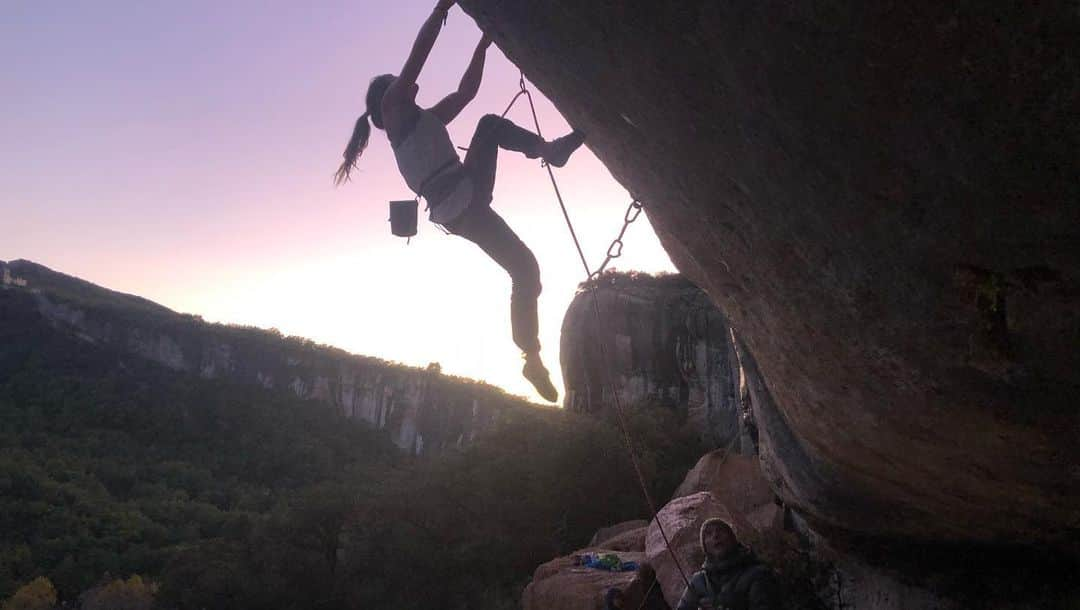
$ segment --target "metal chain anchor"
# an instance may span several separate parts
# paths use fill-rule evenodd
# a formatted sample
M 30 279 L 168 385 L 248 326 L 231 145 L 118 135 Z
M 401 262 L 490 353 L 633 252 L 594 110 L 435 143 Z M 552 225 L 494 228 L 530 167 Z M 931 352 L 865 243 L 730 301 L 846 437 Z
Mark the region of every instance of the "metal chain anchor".
M 643 208 L 643 204 L 635 198 L 629 205 L 624 215 L 624 223 L 618 235 L 612 242 L 607 251 L 605 259 L 598 269 L 589 275 L 589 280 L 598 279 L 603 272 L 610 261 L 621 256 L 624 243 L 622 240 L 628 228 L 639 216 Z

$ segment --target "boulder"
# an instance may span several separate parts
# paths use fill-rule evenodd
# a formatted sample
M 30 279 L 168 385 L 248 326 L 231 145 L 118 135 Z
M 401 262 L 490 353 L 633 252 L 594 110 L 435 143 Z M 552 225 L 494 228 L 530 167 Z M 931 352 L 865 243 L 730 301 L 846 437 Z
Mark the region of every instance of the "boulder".
M 723 449 L 717 449 L 703 456 L 689 472 L 684 480 L 672 496 L 677 498 L 703 491 L 708 491 L 728 508 L 743 515 L 747 515 L 765 505 L 773 505 L 775 495 L 763 473 L 757 456 L 734 453 Z
M 758 538 L 753 526 L 745 519 L 730 510 L 709 492 L 704 491 L 672 500 L 659 511 L 657 519 L 650 523 L 646 536 L 645 558 L 654 568 L 665 598 L 672 607 L 676 606 L 686 587 L 684 577 L 688 579 L 700 568 L 705 555 L 700 547 L 699 530 L 704 520 L 713 517 L 720 517 L 732 524 L 741 541 L 752 542 Z M 661 526 L 670 543 L 670 553 L 661 531 Z
M 760 461 L 756 455 L 744 455 L 720 448 L 704 455 L 689 472 L 674 494 L 675 499 L 700 492 L 707 491 L 728 509 L 751 525 L 754 531 L 746 535 L 769 535 L 780 532 L 783 528 L 782 511 L 778 505 L 773 491 L 762 471 Z
M 738 360 L 727 320 L 702 290 L 680 275 L 673 274 L 654 277 L 643 274 L 608 273 L 589 283 L 576 294 L 564 315 L 560 343 L 560 360 L 566 391 L 563 405 L 567 410 L 595 413 L 614 407 L 608 383 L 616 383 L 623 404 L 675 411 L 684 416 L 687 424 L 698 433 L 706 448 L 742 445 L 750 453 L 749 440 L 742 437 Z M 607 368 L 601 354 L 607 354 Z
M 610 587 L 625 589 L 635 580 L 636 572 L 613 572 L 574 565 L 574 555 L 557 558 L 541 565 L 535 570 L 532 581 L 526 586 L 522 596 L 523 610 L 604 610 L 604 596 Z M 622 561 L 643 562 L 646 555 L 640 552 L 617 552 Z M 589 549 L 589 552 L 603 553 L 616 552 L 612 549 Z
M 783 530 L 783 511 L 774 501 L 770 503 L 758 506 L 749 512 L 745 514 L 745 518 L 754 528 L 758 532 L 763 534 L 778 533 Z
M 648 526 L 649 522 L 646 520 L 632 520 L 599 529 L 594 535 L 589 543 L 589 547 L 595 547 L 622 534 L 636 530 L 642 530 Z

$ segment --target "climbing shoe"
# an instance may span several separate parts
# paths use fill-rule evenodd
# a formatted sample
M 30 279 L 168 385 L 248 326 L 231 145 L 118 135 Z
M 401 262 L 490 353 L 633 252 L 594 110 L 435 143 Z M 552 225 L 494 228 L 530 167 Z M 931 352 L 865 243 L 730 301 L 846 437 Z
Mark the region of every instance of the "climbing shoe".
M 522 373 L 525 378 L 531 383 L 539 394 L 547 401 L 554 402 L 558 401 L 558 392 L 551 381 L 549 373 L 538 357 L 526 357 L 526 361 Z
M 563 167 L 567 162 L 572 153 L 583 144 L 585 137 L 585 133 L 574 129 L 571 133 L 551 141 L 548 146 L 548 151 L 543 160 L 550 165 L 556 167 Z

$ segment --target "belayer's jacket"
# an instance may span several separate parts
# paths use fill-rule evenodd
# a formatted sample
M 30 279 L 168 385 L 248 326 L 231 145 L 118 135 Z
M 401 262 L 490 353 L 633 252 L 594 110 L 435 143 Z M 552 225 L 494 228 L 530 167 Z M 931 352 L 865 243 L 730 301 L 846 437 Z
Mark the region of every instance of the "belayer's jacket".
M 698 610 L 700 601 L 704 598 L 713 598 L 713 607 L 719 610 L 780 610 L 777 582 L 771 570 L 757 559 L 752 551 L 741 545 L 729 554 L 719 559 L 707 558 L 701 569 L 694 574 L 678 605 L 676 610 Z

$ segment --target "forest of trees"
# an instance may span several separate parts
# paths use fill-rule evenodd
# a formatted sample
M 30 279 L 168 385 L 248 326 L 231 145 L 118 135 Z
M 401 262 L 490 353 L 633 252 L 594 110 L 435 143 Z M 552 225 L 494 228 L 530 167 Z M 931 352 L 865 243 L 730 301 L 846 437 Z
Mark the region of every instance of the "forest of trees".
M 513 608 L 537 564 L 585 545 L 595 528 L 648 514 L 622 440 L 613 422 L 545 409 L 505 409 L 495 429 L 461 451 L 425 460 L 405 457 L 376 430 L 338 414 L 321 403 L 300 400 L 290 393 L 188 376 L 81 341 L 37 321 L 13 305 L 14 292 L 0 292 L 0 599 L 4 610 L 54 607 L 113 608 Z M 702 450 L 673 413 L 641 408 L 630 421 L 654 497 L 667 498 Z

